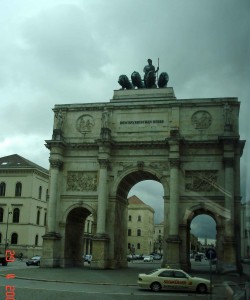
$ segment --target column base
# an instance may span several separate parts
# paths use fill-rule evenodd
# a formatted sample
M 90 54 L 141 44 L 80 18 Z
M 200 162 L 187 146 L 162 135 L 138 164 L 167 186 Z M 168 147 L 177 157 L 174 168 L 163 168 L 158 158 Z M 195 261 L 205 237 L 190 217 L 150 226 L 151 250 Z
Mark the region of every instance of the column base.
M 40 266 L 41 267 L 53 268 L 60 267 L 60 244 L 61 238 L 62 238 L 60 234 L 55 232 L 49 232 L 43 236 L 43 250 L 41 259 Z
M 105 234 L 101 234 L 94 236 L 92 240 L 93 250 L 93 255 L 92 260 L 90 266 L 91 269 L 106 269 L 110 268 L 110 264 L 108 258 L 108 253 L 109 239 L 107 235 Z
M 226 236 L 224 237 L 223 246 L 224 253 L 223 257 L 218 257 L 217 270 L 217 272 L 222 274 L 225 273 L 238 273 L 242 274 L 243 270 L 242 269 L 242 265 L 239 259 L 237 259 L 236 246 L 236 241 L 234 237 L 230 236 Z
M 177 235 L 169 235 L 166 241 L 166 242 L 168 245 L 167 249 L 166 261 L 163 261 L 162 266 L 164 267 L 177 268 L 181 268 L 180 257 L 180 247 L 181 241 L 179 236 Z

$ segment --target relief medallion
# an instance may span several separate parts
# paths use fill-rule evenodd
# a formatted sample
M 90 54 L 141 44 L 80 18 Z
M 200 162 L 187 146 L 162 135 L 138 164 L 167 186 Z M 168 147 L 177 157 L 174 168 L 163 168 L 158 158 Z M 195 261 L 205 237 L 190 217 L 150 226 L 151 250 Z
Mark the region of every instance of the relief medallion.
M 196 111 L 198 112 L 194 113 L 191 119 L 191 121 L 195 129 L 205 129 L 209 128 L 212 122 L 212 118 L 210 114 L 206 111 Z
M 89 115 L 83 115 L 77 119 L 76 126 L 77 130 L 81 133 L 84 133 L 91 132 L 93 127 L 94 127 L 95 123 L 93 117 Z

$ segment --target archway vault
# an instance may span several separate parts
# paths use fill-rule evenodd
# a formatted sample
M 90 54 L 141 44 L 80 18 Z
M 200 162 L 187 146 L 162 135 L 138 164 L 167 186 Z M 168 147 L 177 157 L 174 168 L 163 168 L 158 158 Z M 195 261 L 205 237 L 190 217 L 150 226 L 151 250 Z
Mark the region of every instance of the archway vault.
M 240 191 L 240 158 L 243 152 L 245 141 L 240 140 L 239 129 L 239 114 L 240 102 L 235 98 L 176 99 L 172 87 L 161 88 L 124 90 L 114 91 L 114 97 L 107 103 L 91 103 L 55 105 L 54 110 L 55 115 L 52 138 L 46 141 L 46 146 L 50 151 L 50 185 L 48 207 L 48 226 L 44 237 L 42 266 L 52 267 L 64 265 L 66 232 L 71 224 L 80 235 L 80 225 L 73 221 L 85 216 L 86 209 L 93 214 L 96 222 L 96 229 L 93 239 L 93 260 L 91 266 L 95 268 L 114 268 L 127 266 L 125 245 L 119 242 L 119 237 L 126 242 L 127 214 L 126 201 L 128 193 L 132 186 L 143 180 L 154 180 L 160 182 L 164 189 L 164 220 L 165 250 L 163 264 L 187 269 L 187 251 L 183 251 L 183 245 L 187 250 L 187 227 L 192 215 L 205 211 L 216 219 L 218 239 L 224 250 L 220 255 L 220 260 L 226 264 L 233 264 L 239 268 Z
M 164 191 L 166 191 L 166 182 L 162 177 L 162 175 L 160 178 L 160 174 L 157 174 L 157 170 L 148 170 L 150 169 L 144 170 L 137 170 L 133 169 L 128 171 L 127 171 L 122 174 L 117 178 L 117 182 L 114 185 L 114 190 L 116 193 L 117 197 L 118 197 L 122 199 L 127 199 L 127 197 L 128 193 L 133 186 L 138 183 L 145 180 L 151 180 L 156 181 L 163 184 Z

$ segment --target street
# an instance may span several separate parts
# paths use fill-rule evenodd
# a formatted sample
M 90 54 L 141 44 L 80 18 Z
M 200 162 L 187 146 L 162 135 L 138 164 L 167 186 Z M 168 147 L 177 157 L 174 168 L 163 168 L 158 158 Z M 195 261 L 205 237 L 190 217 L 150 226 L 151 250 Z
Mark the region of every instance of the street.
M 5 290 L 6 286 L 11 286 L 15 287 L 15 299 L 45 300 L 48 299 L 58 300 L 65 299 L 91 299 L 95 300 L 100 299 L 105 300 L 128 299 L 148 299 L 152 300 L 165 298 L 172 299 L 182 299 L 187 296 L 189 300 L 198 299 L 210 299 L 219 300 L 226 299 L 224 286 L 217 284 L 213 291 L 212 295 L 200 295 L 195 293 L 177 292 L 172 292 L 162 291 L 158 293 L 154 293 L 149 290 L 139 289 L 136 282 L 138 273 L 153 269 L 158 268 L 160 264 L 155 262 L 151 263 L 135 262 L 131 263 L 129 268 L 124 270 L 90 270 L 88 265 L 83 269 L 43 269 L 39 267 L 27 267 L 24 261 L 16 261 L 5 267 L 0 266 L 0 299 L 5 299 Z M 195 262 L 195 267 L 206 267 L 208 263 L 204 262 Z M 16 278 L 8 278 L 7 274 L 15 274 Z M 209 274 L 200 274 L 201 277 L 209 278 Z

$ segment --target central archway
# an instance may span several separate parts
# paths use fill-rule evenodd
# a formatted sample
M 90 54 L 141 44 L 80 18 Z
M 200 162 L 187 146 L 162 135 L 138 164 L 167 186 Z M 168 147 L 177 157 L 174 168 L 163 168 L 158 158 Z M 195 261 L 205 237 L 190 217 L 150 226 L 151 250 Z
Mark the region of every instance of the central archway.
M 128 170 L 124 176 L 117 181 L 116 190 L 116 194 L 115 198 L 116 204 L 115 223 L 114 230 L 114 253 L 116 257 L 116 262 L 122 259 L 123 261 L 121 264 L 122 266 L 127 265 L 127 261 L 125 261 L 127 254 L 128 242 L 127 244 L 128 224 L 128 204 L 127 200 L 129 192 L 132 188 L 136 184 L 146 180 L 150 180 L 158 182 L 162 184 L 163 190 L 165 195 L 167 189 L 166 186 L 166 181 L 165 183 L 162 177 L 160 181 L 159 176 L 155 170 L 145 169 L 143 170 Z

